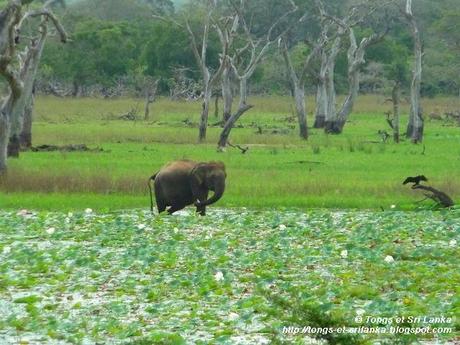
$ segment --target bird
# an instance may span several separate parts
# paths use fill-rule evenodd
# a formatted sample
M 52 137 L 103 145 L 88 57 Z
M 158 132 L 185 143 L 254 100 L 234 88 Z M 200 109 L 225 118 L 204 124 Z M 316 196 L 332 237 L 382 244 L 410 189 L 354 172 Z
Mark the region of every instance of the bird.
M 404 180 L 403 185 L 407 184 L 408 183 L 413 183 L 413 186 L 419 185 L 421 181 L 428 181 L 428 179 L 423 175 L 417 175 L 419 176 L 412 177 L 408 177 Z

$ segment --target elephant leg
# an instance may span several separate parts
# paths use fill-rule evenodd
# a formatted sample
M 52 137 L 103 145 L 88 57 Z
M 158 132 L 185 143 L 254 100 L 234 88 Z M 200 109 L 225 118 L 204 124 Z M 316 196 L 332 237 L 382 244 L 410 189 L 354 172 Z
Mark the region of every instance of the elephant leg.
M 158 202 L 157 200 L 157 205 L 158 213 L 161 213 L 165 211 L 166 209 L 166 204 L 162 202 Z
M 161 187 L 160 185 L 156 185 L 155 188 L 155 196 L 157 207 L 158 213 L 161 213 L 165 211 L 167 206 L 167 203 L 162 193 Z
M 174 204 L 176 205 L 172 205 L 167 211 L 169 215 L 170 213 L 170 215 L 177 211 L 182 209 L 186 207 L 186 205 L 182 204 Z
M 208 196 L 208 191 L 200 193 L 200 195 L 196 197 L 200 202 L 204 202 L 207 200 Z M 197 206 L 196 208 L 196 212 L 200 214 L 201 216 L 205 216 L 206 212 L 206 206 L 204 205 L 200 206 Z

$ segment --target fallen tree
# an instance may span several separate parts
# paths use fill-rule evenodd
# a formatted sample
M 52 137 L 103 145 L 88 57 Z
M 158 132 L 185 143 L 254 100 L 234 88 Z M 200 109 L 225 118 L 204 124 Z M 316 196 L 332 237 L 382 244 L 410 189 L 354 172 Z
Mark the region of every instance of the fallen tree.
M 417 184 L 410 187 L 413 189 L 419 189 L 432 193 L 422 193 L 426 196 L 424 197 L 431 199 L 436 202 L 438 206 L 445 208 L 451 207 L 454 206 L 454 202 L 447 194 L 432 187 L 419 184 Z

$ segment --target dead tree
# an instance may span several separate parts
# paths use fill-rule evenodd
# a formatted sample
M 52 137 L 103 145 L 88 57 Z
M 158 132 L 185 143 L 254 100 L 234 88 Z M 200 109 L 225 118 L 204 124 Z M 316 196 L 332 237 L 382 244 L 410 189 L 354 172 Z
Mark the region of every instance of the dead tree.
M 194 57 L 201 73 L 202 81 L 202 94 L 203 100 L 199 128 L 199 142 L 205 141 L 208 124 L 209 112 L 212 95 L 212 91 L 218 81 L 220 80 L 227 57 L 227 51 L 228 47 L 225 45 L 221 46 L 219 66 L 216 71 L 211 71 L 208 62 L 208 46 L 210 31 L 213 24 L 213 17 L 216 10 L 217 2 L 213 0 L 204 1 L 205 9 L 205 14 L 203 18 L 201 32 L 195 33 L 188 17 L 184 14 L 183 23 L 177 21 L 171 17 L 167 18 L 160 16 L 153 16 L 172 23 L 184 29 L 189 35 L 191 47 Z
M 24 110 L 22 131 L 21 132 L 19 140 L 20 140 L 20 146 L 21 150 L 29 150 L 32 146 L 32 134 L 33 112 L 35 100 L 35 84 L 32 89 L 32 93 L 28 103 L 26 103 Z
M 61 35 L 61 40 L 66 41 L 67 37 L 62 26 L 55 16 L 48 8 L 54 1 L 52 0 L 47 1 L 41 9 L 27 12 L 23 15 L 23 7 L 31 3 L 34 0 L 10 0 L 0 12 L 0 73 L 4 78 L 9 88 L 9 93 L 3 101 L 0 110 L 0 174 L 5 173 L 7 168 L 8 144 L 13 133 L 13 142 L 17 142 L 17 147 L 19 147 L 19 135 L 22 129 L 21 126 L 25 108 L 31 105 L 30 98 L 32 93 L 36 70 L 36 64 L 38 64 L 37 53 L 40 49 L 39 43 L 43 36 L 44 25 L 50 20 Z M 38 38 L 32 38 L 24 51 L 20 53 L 17 52 L 17 44 L 20 38 L 21 28 L 25 21 L 32 17 L 41 17 L 40 34 Z
M 347 27 L 349 35 L 350 44 L 347 55 L 348 63 L 348 93 L 340 109 L 336 115 L 337 119 L 334 125 L 330 126 L 333 132 L 342 132 L 344 126 L 353 109 L 354 104 L 359 92 L 360 80 L 360 68 L 364 65 L 365 61 L 364 57 L 365 51 L 369 46 L 378 42 L 383 38 L 386 32 L 379 34 L 372 34 L 362 39 L 359 45 L 357 43 L 353 27 Z
M 155 79 L 149 76 L 143 76 L 141 83 L 142 85 L 143 93 L 145 98 L 144 113 L 144 121 L 146 121 L 150 120 L 150 106 L 155 100 L 156 95 L 160 79 Z
M 41 9 L 32 10 L 22 14 L 23 6 L 32 2 L 34 0 L 24 1 L 15 1 L 11 0 L 0 15 L 4 20 L 0 25 L 5 26 L 0 29 L 2 42 L 9 42 L 2 46 L 0 59 L 1 63 L 0 72 L 7 81 L 10 91 L 3 104 L 1 112 L 0 147 L 0 171 L 6 171 L 6 156 L 18 157 L 20 147 L 20 139 L 23 128 L 24 117 L 26 113 L 31 114 L 33 102 L 33 88 L 41 56 L 48 31 L 48 23 L 51 22 L 59 34 L 62 42 L 67 42 L 67 35 L 64 29 L 49 7 L 55 1 L 51 0 L 46 2 Z M 38 28 L 38 36 L 29 38 L 30 41 L 22 52 L 17 52 L 16 44 L 21 38 L 20 34 L 23 24 L 31 18 L 42 18 Z
M 420 189 L 426 191 L 431 192 L 431 194 L 427 193 L 424 193 L 425 197 L 431 199 L 437 203 L 437 205 L 446 208 L 454 206 L 454 202 L 453 201 L 447 194 L 432 187 L 419 184 L 417 184 L 410 187 L 413 189 Z
M 225 16 L 214 21 L 213 25 L 218 35 L 222 47 L 226 47 L 227 52 L 232 48 L 240 23 L 240 17 L 238 11 L 235 11 L 228 16 Z M 230 59 L 227 57 L 222 63 L 222 73 L 221 84 L 223 104 L 223 122 L 224 124 L 231 118 L 233 100 L 232 85 L 233 68 Z
M 406 5 L 404 15 L 409 25 L 414 43 L 414 63 L 412 75 L 412 80 L 410 90 L 410 108 L 409 121 L 406 132 L 406 137 L 411 139 L 412 143 L 418 143 L 423 140 L 424 122 L 420 100 L 420 91 L 422 72 L 422 43 L 418 26 L 412 11 L 412 0 L 406 0 Z
M 231 84 L 232 84 L 231 75 L 232 71 L 231 66 L 229 62 L 227 62 L 223 69 L 222 80 L 222 88 L 223 110 L 223 123 L 227 122 L 231 116 L 232 110 L 233 96 Z
M 393 139 L 395 143 L 399 143 L 400 139 L 400 85 L 400 81 L 395 81 L 392 91 L 393 114 L 393 118 L 391 122 L 392 124 L 393 135 Z
M 365 16 L 369 16 L 378 9 L 372 6 L 365 14 L 357 15 L 358 7 L 353 6 L 346 17 L 340 18 L 330 15 L 325 11 L 324 6 L 321 0 L 316 0 L 322 21 L 323 26 L 327 18 L 335 24 L 336 28 L 335 38 L 330 46 L 325 49 L 322 54 L 321 68 L 319 74 L 319 81 L 317 95 L 317 115 L 321 117 L 325 111 L 325 121 L 324 125 L 326 133 L 341 133 L 346 122 L 352 110 L 359 91 L 359 77 L 360 69 L 365 63 L 364 57 L 365 51 L 369 46 L 376 43 L 383 38 L 387 31 L 379 34 L 373 34 L 363 38 L 359 44 L 357 43 L 353 28 L 357 25 L 362 22 Z M 335 62 L 340 51 L 343 37 L 348 33 L 350 42 L 347 54 L 348 62 L 348 82 L 349 86 L 348 93 L 338 112 L 336 109 L 336 95 L 334 82 Z M 323 120 L 319 120 L 318 128 Z
M 31 122 L 32 109 L 30 107 L 33 101 L 33 89 L 35 78 L 38 68 L 39 63 L 47 35 L 47 30 L 46 19 L 41 24 L 39 29 L 40 35 L 38 39 L 32 39 L 28 47 L 27 51 L 24 52 L 25 56 L 22 56 L 22 66 L 19 75 L 23 88 L 21 95 L 13 107 L 11 115 L 11 122 L 10 135 L 8 147 L 8 157 L 19 157 L 19 154 L 21 146 L 21 134 L 23 130 L 24 121 L 27 113 L 27 121 Z M 29 140 L 31 143 L 31 132 Z
M 212 16 L 215 9 L 215 1 L 208 1 L 207 4 L 206 14 L 204 18 L 203 27 L 203 31 L 201 34 L 201 50 L 197 42 L 197 37 L 193 31 L 188 18 L 185 18 L 185 26 L 191 40 L 191 45 L 194 56 L 202 74 L 203 86 L 203 96 L 202 109 L 199 128 L 199 141 L 203 141 L 206 139 L 206 135 L 208 123 L 209 111 L 213 88 L 220 78 L 227 55 L 227 46 L 222 46 L 221 58 L 220 65 L 217 71 L 211 72 L 207 62 L 208 42 Z
M 293 94 L 295 102 L 295 106 L 299 127 L 299 134 L 301 138 L 306 139 L 308 138 L 308 132 L 306 112 L 305 83 L 306 79 L 309 74 L 312 62 L 320 53 L 324 51 L 324 47 L 327 43 L 327 36 L 329 29 L 329 25 L 323 25 L 321 33 L 315 42 L 307 38 L 305 39 L 311 48 L 310 53 L 304 59 L 300 73 L 297 73 L 292 63 L 287 44 L 286 38 L 282 38 L 281 45 L 282 54 L 287 68 L 289 77 L 293 88 Z M 314 125 L 318 125 L 317 120 Z
M 317 83 L 316 104 L 314 128 L 324 128 L 327 110 L 327 91 L 326 86 L 327 64 L 327 58 L 325 48 L 323 47 L 320 52 L 320 56 L 321 62 L 317 76 Z
M 236 78 L 239 82 L 239 102 L 237 111 L 228 118 L 220 135 L 218 143 L 218 150 L 221 151 L 226 147 L 231 130 L 240 117 L 248 110 L 254 106 L 247 104 L 248 90 L 248 81 L 268 51 L 272 44 L 280 38 L 288 29 L 284 30 L 276 35 L 273 34 L 274 30 L 279 28 L 280 24 L 293 13 L 297 11 L 297 7 L 292 0 L 288 1 L 290 6 L 283 15 L 273 22 L 264 35 L 258 37 L 252 32 L 251 23 L 246 20 L 244 13 L 244 9 L 245 1 L 242 0 L 239 7 L 235 6 L 235 15 L 232 17 L 238 19 L 236 23 L 241 30 L 241 37 L 246 44 L 240 49 L 236 49 L 233 55 L 228 57 L 226 63 L 230 63 L 231 67 Z
M 7 168 L 7 152 L 11 123 L 11 113 L 14 106 L 21 95 L 22 91 L 22 84 L 18 76 L 18 71 L 14 69 L 13 62 L 16 56 L 16 28 L 20 21 L 22 16 L 22 2 L 14 1 L 9 1 L 5 8 L 0 13 L 0 73 L 5 79 L 9 88 L 9 95 L 4 99 L 0 109 L 0 174 L 5 173 Z

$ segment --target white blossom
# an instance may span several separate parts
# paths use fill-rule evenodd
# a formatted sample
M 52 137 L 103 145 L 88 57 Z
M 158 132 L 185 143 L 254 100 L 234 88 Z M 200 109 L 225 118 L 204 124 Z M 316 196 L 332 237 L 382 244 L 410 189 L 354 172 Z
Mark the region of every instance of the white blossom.
M 393 257 L 391 255 L 387 255 L 384 260 L 386 263 L 393 263 L 395 261 Z
M 90 214 L 94 212 L 93 211 L 91 208 L 86 208 L 85 211 L 86 214 Z
M 457 245 L 457 241 L 454 239 L 453 239 L 449 242 L 449 246 L 452 247 L 456 247 Z
M 49 227 L 51 228 L 46 229 L 46 232 L 51 235 L 52 234 L 55 232 L 55 228 L 53 227 Z
M 239 314 L 233 312 L 228 315 L 228 319 L 232 321 L 236 320 L 240 317 Z
M 282 231 L 286 229 L 287 228 L 286 225 L 282 224 L 280 224 L 279 227 L 280 230 Z
M 24 216 L 29 214 L 29 211 L 25 209 L 21 209 L 23 210 L 18 211 L 16 215 L 19 216 Z
M 220 271 L 219 271 L 215 273 L 214 277 L 216 281 L 222 281 L 224 278 L 224 276 L 222 272 Z
M 343 258 L 347 258 L 348 256 L 348 251 L 346 250 L 342 250 L 340 254 L 341 257 Z
M 365 312 L 365 310 L 360 308 L 358 309 L 356 309 L 356 313 L 358 316 L 362 316 Z

